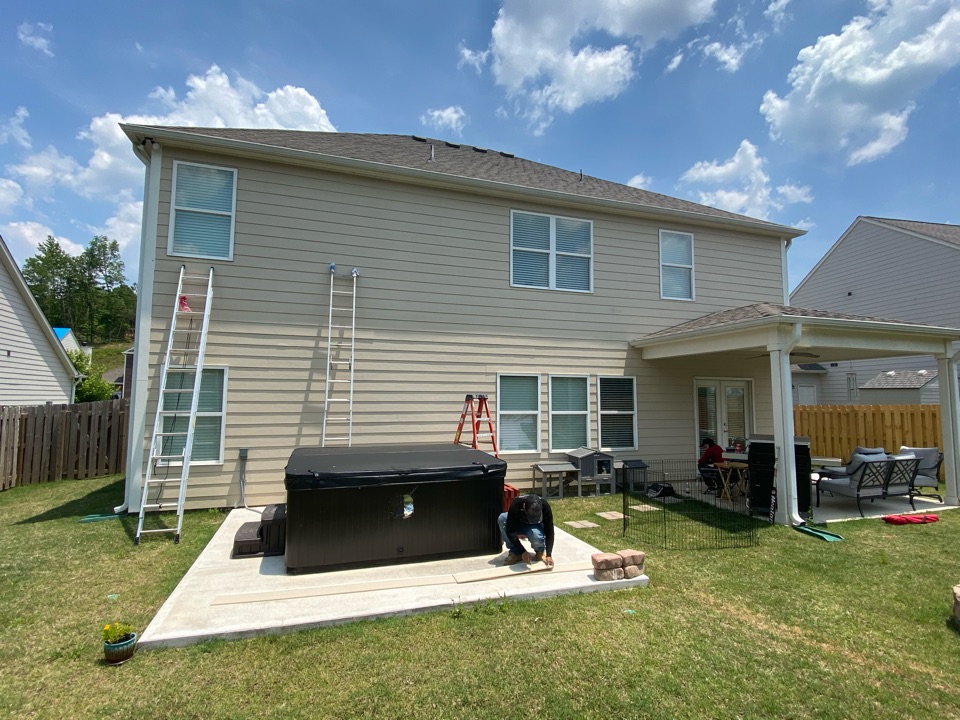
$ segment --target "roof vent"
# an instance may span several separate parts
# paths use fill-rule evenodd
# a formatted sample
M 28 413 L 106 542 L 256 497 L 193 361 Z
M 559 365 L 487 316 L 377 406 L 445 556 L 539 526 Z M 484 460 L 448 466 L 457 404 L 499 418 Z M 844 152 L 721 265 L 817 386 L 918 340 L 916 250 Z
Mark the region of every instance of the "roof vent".
M 421 142 L 426 142 L 426 138 L 419 136 L 414 135 L 410 136 L 416 141 Z
M 461 147 L 460 144 L 453 143 L 446 140 L 445 145 L 448 147 L 458 149 Z
M 473 150 L 480 153 L 487 153 L 487 149 L 485 149 L 477 147 L 473 147 Z
M 922 375 L 923 376 L 927 374 L 929 372 L 925 369 L 922 369 L 918 371 L 918 375 Z
M 896 371 L 887 371 L 886 374 L 889 377 L 895 377 L 896 375 Z
M 500 151 L 500 155 L 507 158 L 514 158 L 515 154 L 502 151 Z

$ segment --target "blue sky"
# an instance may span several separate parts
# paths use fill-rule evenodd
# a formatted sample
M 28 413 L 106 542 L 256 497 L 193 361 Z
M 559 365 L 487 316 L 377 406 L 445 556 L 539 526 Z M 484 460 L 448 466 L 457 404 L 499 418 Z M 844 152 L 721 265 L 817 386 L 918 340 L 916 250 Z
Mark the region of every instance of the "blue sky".
M 525 158 L 806 229 L 789 252 L 790 286 L 794 287 L 859 214 L 960 224 L 960 0 L 474 0 L 376 0 L 335 3 L 321 0 L 113 2 L 3 0 L 0 22 L 0 232 L 20 265 L 49 234 L 76 254 L 98 233 L 119 241 L 130 281 L 136 281 L 143 172 L 117 122 L 242 127 L 276 127 L 348 132 L 419 134 L 512 152 Z

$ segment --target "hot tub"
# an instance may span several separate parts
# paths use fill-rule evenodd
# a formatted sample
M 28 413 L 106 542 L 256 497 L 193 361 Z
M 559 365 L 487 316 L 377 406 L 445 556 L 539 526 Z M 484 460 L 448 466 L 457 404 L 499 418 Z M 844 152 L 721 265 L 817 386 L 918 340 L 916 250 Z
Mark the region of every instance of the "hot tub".
M 440 444 L 362 446 L 349 448 L 299 448 L 293 451 L 285 470 L 286 504 L 285 565 L 289 571 L 322 570 L 336 567 L 417 561 L 421 559 L 498 553 L 502 544 L 496 521 L 499 514 L 507 463 L 482 451 L 450 443 Z

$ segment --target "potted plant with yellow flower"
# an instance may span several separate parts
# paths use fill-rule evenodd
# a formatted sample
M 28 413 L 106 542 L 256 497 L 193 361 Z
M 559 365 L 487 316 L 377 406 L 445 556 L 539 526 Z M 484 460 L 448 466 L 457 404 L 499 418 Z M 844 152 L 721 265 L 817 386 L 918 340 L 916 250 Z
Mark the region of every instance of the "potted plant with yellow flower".
M 102 633 L 104 654 L 105 660 L 108 664 L 118 665 L 129 659 L 134 653 L 136 647 L 137 635 L 130 624 L 119 622 L 104 625 Z

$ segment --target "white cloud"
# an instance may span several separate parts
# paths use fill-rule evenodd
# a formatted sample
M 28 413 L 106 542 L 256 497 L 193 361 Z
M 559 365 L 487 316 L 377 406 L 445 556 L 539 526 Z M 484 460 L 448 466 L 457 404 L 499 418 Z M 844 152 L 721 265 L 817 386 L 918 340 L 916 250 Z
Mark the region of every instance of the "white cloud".
M 421 124 L 440 130 L 448 129 L 460 135 L 468 118 L 464 110 L 459 106 L 450 106 L 440 109 L 430 109 L 420 116 L 420 120 Z
M 921 93 L 931 86 L 939 76 L 960 63 L 960 5 L 954 0 L 871 0 L 868 15 L 853 18 L 838 34 L 820 37 L 815 44 L 800 50 L 797 63 L 788 74 L 789 91 L 783 98 L 771 89 L 765 93 L 760 109 L 768 123 L 771 137 L 795 144 L 808 152 L 843 152 L 849 165 L 871 161 L 888 154 L 908 136 L 907 121 Z
M 32 24 L 27 22 L 19 24 L 17 31 L 17 37 L 24 46 L 30 47 L 35 49 L 50 57 L 55 56 L 51 49 L 53 25 L 45 23 Z
M 644 173 L 640 173 L 630 178 L 627 182 L 629 186 L 640 189 L 644 189 L 650 186 L 652 178 Z
M 28 252 L 13 253 L 21 263 L 21 257 L 25 259 L 35 254 L 38 247 L 49 235 L 55 238 L 66 253 L 73 256 L 78 256 L 84 251 L 84 246 L 76 243 L 65 237 L 56 235 L 51 228 L 40 223 L 29 221 L 17 221 L 0 226 L 2 236 L 9 245 L 19 244 L 21 248 L 26 248 Z
M 670 73 L 677 69 L 683 60 L 684 56 L 682 52 L 677 52 L 670 61 L 665 69 L 664 73 Z
M 764 11 L 764 16 L 768 18 L 773 25 L 775 32 L 779 32 L 783 24 L 788 17 L 787 7 L 792 0 L 773 0 Z
M 476 72 L 480 74 L 484 65 L 486 64 L 491 50 L 475 51 L 468 48 L 461 42 L 458 47 L 460 58 L 457 65 L 458 69 L 467 66 L 473 67 Z
M 726 45 L 715 41 L 707 44 L 703 47 L 703 51 L 706 56 L 712 57 L 720 63 L 721 67 L 729 72 L 734 72 L 738 70 L 744 54 L 749 47 L 747 44 L 735 45 L 737 44 Z
M 118 204 L 115 214 L 106 220 L 103 226 L 85 226 L 90 236 L 104 235 L 117 241 L 121 249 L 138 245 L 140 239 L 141 223 L 143 206 L 142 201 L 132 201 Z M 128 272 L 135 272 L 136 268 L 130 268 Z
M 809 187 L 784 184 L 772 190 L 770 179 L 764 170 L 765 159 L 759 155 L 757 148 L 747 140 L 743 140 L 733 157 L 721 162 L 715 161 L 700 161 L 685 172 L 680 181 L 692 185 L 716 185 L 725 186 L 714 190 L 696 190 L 700 203 L 761 219 L 767 219 L 773 211 L 781 210 L 786 204 L 809 203 L 814 199 Z
M 0 215 L 6 215 L 10 213 L 14 207 L 20 203 L 24 195 L 22 187 L 14 181 L 6 178 L 0 178 Z
M 0 121 L 0 145 L 4 144 L 11 141 L 27 149 L 31 149 L 31 140 L 29 135 L 23 126 L 29 114 L 26 108 L 21 106 L 17 108 L 13 116 Z
M 53 200 L 49 192 L 55 185 L 62 184 L 70 186 L 75 185 L 75 178 L 81 166 L 72 157 L 61 155 L 55 147 L 49 146 L 42 151 L 29 155 L 20 163 L 6 166 L 7 171 L 21 179 L 31 194 L 42 194 L 47 201 Z
M 491 66 L 495 80 L 518 105 L 519 110 L 540 133 L 551 123 L 556 111 L 571 113 L 586 104 L 611 99 L 623 91 L 634 76 L 634 69 L 644 51 L 661 40 L 674 37 L 686 28 L 702 23 L 713 14 L 715 0 L 651 0 L 641 3 L 627 3 L 620 0 L 571 0 L 546 6 L 537 0 L 505 0 L 491 32 Z M 587 44 L 584 39 L 589 34 L 596 45 Z M 599 38 L 610 38 L 601 47 Z

